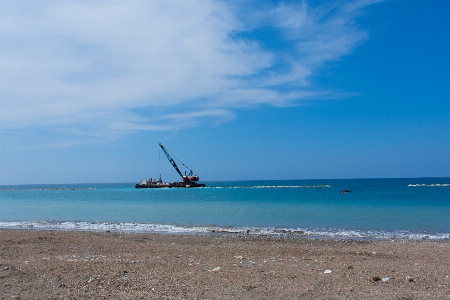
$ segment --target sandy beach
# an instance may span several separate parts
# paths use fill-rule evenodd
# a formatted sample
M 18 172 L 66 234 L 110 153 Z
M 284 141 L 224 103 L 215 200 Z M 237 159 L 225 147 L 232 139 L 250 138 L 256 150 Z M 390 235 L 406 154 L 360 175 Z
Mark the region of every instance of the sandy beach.
M 204 236 L 112 233 L 108 232 L 74 232 L 1 229 L 0 234 L 0 299 L 450 299 L 450 241 L 343 241 L 241 236 Z

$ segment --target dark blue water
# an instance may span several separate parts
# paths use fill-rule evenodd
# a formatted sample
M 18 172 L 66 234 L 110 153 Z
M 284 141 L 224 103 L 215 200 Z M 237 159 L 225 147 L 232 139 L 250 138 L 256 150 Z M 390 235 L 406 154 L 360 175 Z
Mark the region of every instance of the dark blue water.
M 24 227 L 58 229 L 110 230 L 172 232 L 229 232 L 259 234 L 284 234 L 302 236 L 391 238 L 431 238 L 448 239 L 450 234 L 450 178 L 419 178 L 415 179 L 371 179 L 325 180 L 257 181 L 222 182 L 206 182 L 207 188 L 187 189 L 136 189 L 133 183 L 127 184 L 34 185 L 24 186 L 0 186 L 0 227 Z M 340 190 L 352 190 L 344 195 Z

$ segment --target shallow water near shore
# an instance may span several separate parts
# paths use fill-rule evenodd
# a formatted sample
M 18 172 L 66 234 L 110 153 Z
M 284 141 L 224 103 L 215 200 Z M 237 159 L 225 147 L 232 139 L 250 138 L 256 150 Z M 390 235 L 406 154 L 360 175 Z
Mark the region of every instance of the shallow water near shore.
M 418 239 L 450 239 L 450 178 L 409 178 L 403 179 L 300 180 L 270 181 L 205 182 L 208 187 L 187 189 L 136 189 L 133 184 L 84 184 L 0 186 L 0 227 L 48 229 L 180 233 L 224 233 L 352 238 L 390 239 L 395 238 Z M 349 194 L 340 192 L 349 189 Z

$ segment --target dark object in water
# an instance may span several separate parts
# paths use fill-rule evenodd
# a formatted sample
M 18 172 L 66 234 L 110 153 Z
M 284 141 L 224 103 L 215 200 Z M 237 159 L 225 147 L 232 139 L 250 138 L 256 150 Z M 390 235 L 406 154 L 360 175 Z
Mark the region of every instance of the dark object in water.
M 345 193 L 350 193 L 353 191 L 351 190 L 341 190 L 340 192 L 344 194 Z

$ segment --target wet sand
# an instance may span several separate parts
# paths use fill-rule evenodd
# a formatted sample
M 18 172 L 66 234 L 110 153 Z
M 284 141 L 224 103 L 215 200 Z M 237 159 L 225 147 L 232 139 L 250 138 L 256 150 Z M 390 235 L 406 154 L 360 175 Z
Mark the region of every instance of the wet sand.
M 342 241 L 240 236 L 201 236 L 48 231 L 2 229 L 0 233 L 0 299 L 450 299 L 450 241 Z

